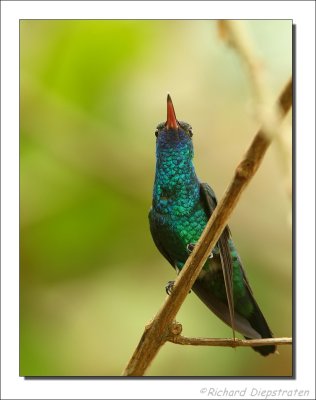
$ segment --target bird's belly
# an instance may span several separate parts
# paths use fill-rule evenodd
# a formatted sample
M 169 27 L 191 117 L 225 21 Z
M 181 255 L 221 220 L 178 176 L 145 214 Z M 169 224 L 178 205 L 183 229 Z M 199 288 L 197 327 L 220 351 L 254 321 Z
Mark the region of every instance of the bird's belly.
M 164 247 L 179 266 L 180 268 L 182 263 L 183 265 L 190 253 L 186 246 L 189 244 L 195 244 L 198 240 L 207 222 L 207 218 L 203 209 L 196 209 L 191 215 L 175 216 L 170 215 L 166 216 L 162 216 L 156 221 L 158 224 L 157 228 L 160 233 L 160 239 Z

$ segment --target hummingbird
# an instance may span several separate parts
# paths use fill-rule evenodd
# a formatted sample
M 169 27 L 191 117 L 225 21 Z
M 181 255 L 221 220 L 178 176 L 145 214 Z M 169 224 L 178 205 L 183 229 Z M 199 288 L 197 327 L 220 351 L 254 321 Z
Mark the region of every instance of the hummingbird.
M 167 121 L 158 125 L 155 132 L 156 140 L 156 166 L 152 205 L 149 214 L 150 231 L 154 242 L 160 252 L 176 271 L 180 272 L 193 249 L 217 204 L 215 193 L 207 183 L 201 183 L 197 177 L 193 163 L 192 127 L 188 123 L 177 120 L 172 100 L 168 93 L 167 100 Z M 209 256 L 192 288 L 193 291 L 214 314 L 233 329 L 234 336 L 236 331 L 240 333 L 247 339 L 272 338 L 272 333 L 255 299 L 240 258 L 232 239 L 230 230 L 227 225 Z M 275 344 L 252 347 L 257 352 L 264 356 L 277 352 Z M 167 294 L 171 293 L 174 281 L 169 281 L 166 287 Z

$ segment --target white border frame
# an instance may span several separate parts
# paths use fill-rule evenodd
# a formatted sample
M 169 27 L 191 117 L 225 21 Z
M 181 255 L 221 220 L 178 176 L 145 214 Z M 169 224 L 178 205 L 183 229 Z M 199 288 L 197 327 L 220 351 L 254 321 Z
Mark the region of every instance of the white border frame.
M 313 358 L 315 354 L 315 311 L 313 307 L 315 303 L 315 232 L 313 223 L 315 219 L 315 167 L 315 1 L 309 1 L 176 1 L 149 2 L 141 1 L 47 1 L 1 1 L 1 8 L 1 163 L 1 192 L 2 196 L 1 221 L 2 244 L 1 265 L 1 320 L 2 334 L 1 349 L 2 399 L 83 399 L 128 398 L 132 399 L 159 398 L 179 398 L 183 399 L 220 398 L 208 395 L 208 388 L 235 390 L 256 387 L 265 390 L 309 390 L 309 396 L 299 398 L 314 398 L 315 364 Z M 296 328 L 297 347 L 296 366 L 297 380 L 242 380 L 187 380 L 156 380 L 142 379 L 66 380 L 27 380 L 19 377 L 19 246 L 19 58 L 19 19 L 62 19 L 220 19 L 292 19 L 297 27 L 297 81 L 296 85 L 297 123 L 297 190 L 296 204 L 297 210 L 296 293 L 297 309 Z M 262 395 L 250 398 L 266 398 Z M 272 394 L 269 398 L 277 398 Z

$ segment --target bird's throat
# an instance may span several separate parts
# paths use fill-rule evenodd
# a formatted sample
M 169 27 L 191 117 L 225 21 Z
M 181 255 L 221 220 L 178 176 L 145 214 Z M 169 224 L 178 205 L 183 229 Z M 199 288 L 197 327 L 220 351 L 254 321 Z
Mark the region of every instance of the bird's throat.
M 157 159 L 155 180 L 153 198 L 153 206 L 156 211 L 162 214 L 171 214 L 176 216 L 189 214 L 195 206 L 199 199 L 199 182 L 196 176 L 191 157 L 183 151 L 179 152 L 169 149 L 157 155 Z

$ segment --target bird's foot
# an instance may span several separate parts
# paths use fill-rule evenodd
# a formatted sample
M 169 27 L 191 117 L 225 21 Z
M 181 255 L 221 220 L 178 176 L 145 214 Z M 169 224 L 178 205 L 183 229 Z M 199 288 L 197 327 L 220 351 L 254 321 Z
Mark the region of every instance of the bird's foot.
M 171 294 L 174 286 L 175 281 L 168 281 L 165 287 L 166 292 L 169 296 Z
M 187 249 L 190 254 L 193 250 L 195 246 L 195 243 L 190 243 L 187 245 Z M 211 252 L 211 253 L 208 257 L 208 259 L 212 259 L 213 257 L 213 252 Z
M 168 281 L 165 287 L 166 292 L 168 295 L 172 295 L 170 294 L 172 293 L 175 281 Z M 191 293 L 191 290 L 188 292 Z

